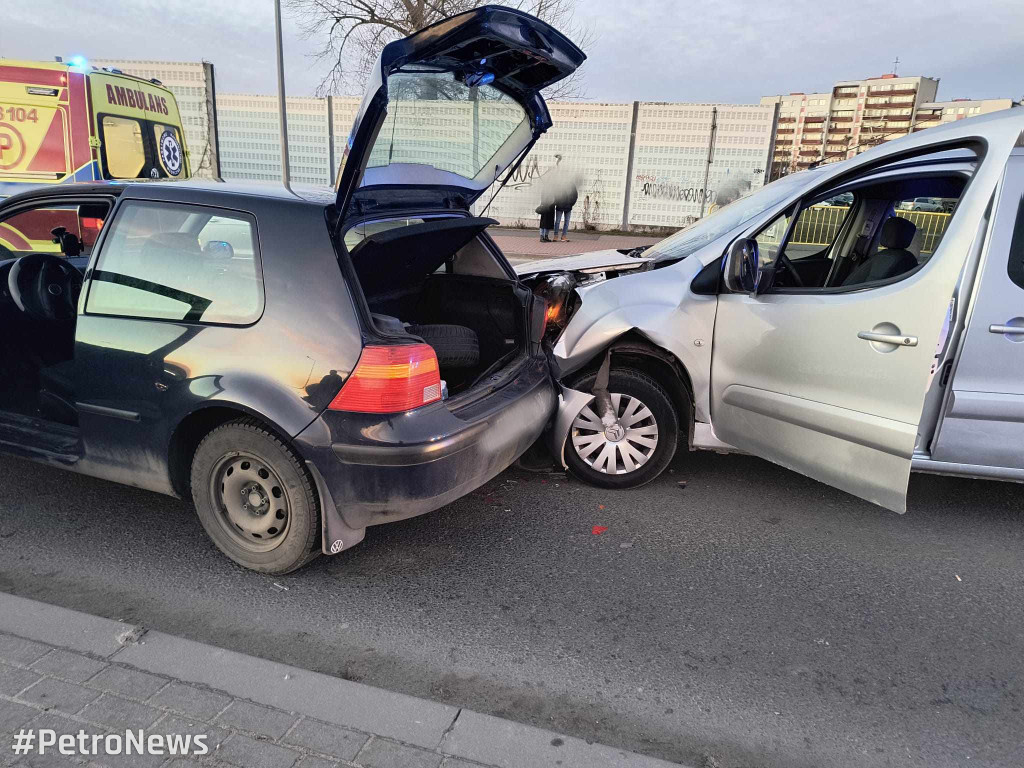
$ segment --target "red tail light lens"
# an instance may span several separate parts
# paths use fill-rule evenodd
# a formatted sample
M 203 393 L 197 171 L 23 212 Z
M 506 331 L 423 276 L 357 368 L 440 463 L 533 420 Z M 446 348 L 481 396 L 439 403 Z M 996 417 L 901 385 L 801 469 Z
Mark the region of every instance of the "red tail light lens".
M 364 348 L 354 371 L 329 406 L 329 410 L 370 413 L 394 413 L 412 409 L 441 400 L 441 386 L 438 362 L 434 349 L 425 343 L 394 346 L 368 346 Z

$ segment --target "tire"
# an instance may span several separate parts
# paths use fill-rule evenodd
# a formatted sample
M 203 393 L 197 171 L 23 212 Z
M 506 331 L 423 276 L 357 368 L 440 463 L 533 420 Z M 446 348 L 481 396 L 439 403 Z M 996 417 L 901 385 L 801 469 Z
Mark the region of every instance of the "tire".
M 290 447 L 254 419 L 240 419 L 215 428 L 201 441 L 194 455 L 191 470 L 191 489 L 197 513 L 203 527 L 216 546 L 233 561 L 249 569 L 268 574 L 286 574 L 301 567 L 320 555 L 320 521 L 319 504 L 312 479 L 302 461 Z
M 620 368 L 610 370 L 609 390 L 620 417 L 630 413 L 634 417 L 642 415 L 645 407 L 649 415 L 626 427 L 624 437 L 612 442 L 603 431 L 592 400 L 574 420 L 564 448 L 565 462 L 572 474 L 581 480 L 599 487 L 614 489 L 636 488 L 654 480 L 668 467 L 676 452 L 679 435 L 679 414 L 669 395 L 661 385 L 648 375 L 634 369 Z M 582 391 L 592 391 L 597 373 L 592 373 L 574 382 L 573 388 Z M 609 444 L 615 446 L 610 460 L 601 458 Z M 630 434 L 635 429 L 644 429 L 642 433 Z
M 472 329 L 463 326 L 448 324 L 430 324 L 428 325 L 410 325 L 407 329 L 409 333 L 420 337 L 436 351 L 439 365 L 446 368 L 470 368 L 479 364 L 480 357 L 478 337 Z

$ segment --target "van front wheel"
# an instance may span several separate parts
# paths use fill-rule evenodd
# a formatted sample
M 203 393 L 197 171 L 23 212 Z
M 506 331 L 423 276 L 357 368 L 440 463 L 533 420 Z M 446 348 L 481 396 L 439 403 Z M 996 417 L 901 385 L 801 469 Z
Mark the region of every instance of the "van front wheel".
M 576 477 L 599 487 L 618 489 L 639 487 L 657 478 L 668 466 L 676 451 L 679 431 L 677 411 L 671 399 L 662 386 L 642 372 L 631 369 L 611 369 L 609 379 L 609 390 L 614 420 L 607 424 L 598 414 L 595 400 L 591 400 L 574 418 L 564 449 L 565 464 Z M 574 383 L 573 389 L 591 392 L 597 375 L 591 374 Z

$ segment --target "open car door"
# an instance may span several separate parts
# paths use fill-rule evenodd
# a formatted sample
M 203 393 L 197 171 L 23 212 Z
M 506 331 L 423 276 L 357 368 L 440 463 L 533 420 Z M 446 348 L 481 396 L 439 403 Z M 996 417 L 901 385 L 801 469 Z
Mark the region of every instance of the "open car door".
M 485 6 L 458 15 L 385 46 L 377 63 L 343 154 L 337 182 L 337 209 L 344 215 L 358 189 L 359 198 L 379 204 L 403 195 L 414 195 L 418 201 L 467 208 L 552 125 L 540 91 L 573 73 L 586 58 L 582 51 L 550 25 L 521 11 L 497 6 Z
M 819 289 L 771 289 L 759 295 L 744 293 L 726 265 L 726 288 L 719 297 L 712 358 L 712 421 L 716 436 L 734 446 L 901 513 L 905 511 L 908 480 L 924 403 L 943 329 L 959 279 L 969 288 L 979 258 L 991 200 L 1013 147 L 1022 143 L 1024 116 L 1008 111 L 931 129 L 888 144 L 832 169 L 804 198 L 809 200 L 865 175 L 913 158 L 960 147 L 973 149 L 978 162 L 935 253 L 918 268 L 889 280 Z M 740 236 L 755 239 L 766 219 Z M 779 207 L 778 215 L 800 203 L 795 197 Z M 782 253 L 794 227 L 788 227 L 777 252 Z

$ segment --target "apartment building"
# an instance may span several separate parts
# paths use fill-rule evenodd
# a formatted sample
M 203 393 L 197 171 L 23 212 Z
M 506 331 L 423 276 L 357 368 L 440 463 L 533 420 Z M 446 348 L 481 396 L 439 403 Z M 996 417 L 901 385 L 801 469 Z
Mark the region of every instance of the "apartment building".
M 761 99 L 761 105 L 777 104 L 779 108 L 778 126 L 771 172 L 772 178 L 824 162 L 833 162 L 851 157 L 882 142 L 906 135 L 912 130 L 916 113 L 923 104 L 935 101 L 939 79 L 918 76 L 904 77 L 887 74 L 879 77 L 837 82 L 829 93 L 794 93 L 784 96 L 766 96 Z
M 955 99 L 950 101 L 922 103 L 917 109 L 915 115 L 913 130 L 917 131 L 938 125 L 982 114 L 1008 109 L 1017 105 L 1011 98 L 974 100 L 968 99 Z
M 147 79 L 156 79 L 174 94 L 180 112 L 193 175 L 206 178 L 214 178 L 220 174 L 220 155 L 217 118 L 215 103 L 216 93 L 213 63 L 205 62 L 182 62 L 116 59 L 90 60 L 94 66 L 119 69 L 123 72 Z

